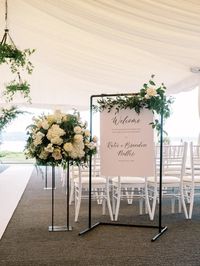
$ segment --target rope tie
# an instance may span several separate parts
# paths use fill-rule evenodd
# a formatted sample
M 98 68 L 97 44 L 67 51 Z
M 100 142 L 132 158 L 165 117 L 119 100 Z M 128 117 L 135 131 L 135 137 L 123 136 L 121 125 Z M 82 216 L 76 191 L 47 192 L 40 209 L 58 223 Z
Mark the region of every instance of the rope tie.
M 8 29 L 8 5 L 7 0 L 5 0 L 5 32 L 8 31 L 6 32 L 10 31 Z

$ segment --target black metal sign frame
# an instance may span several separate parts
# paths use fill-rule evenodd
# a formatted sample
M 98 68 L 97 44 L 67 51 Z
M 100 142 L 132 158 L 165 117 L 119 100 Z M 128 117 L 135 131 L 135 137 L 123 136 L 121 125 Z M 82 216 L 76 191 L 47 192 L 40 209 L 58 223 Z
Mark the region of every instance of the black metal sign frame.
M 167 226 L 162 226 L 162 172 L 163 158 L 162 160 L 163 154 L 163 112 L 162 110 L 160 117 L 160 125 L 161 123 L 160 132 L 160 168 L 159 179 L 160 183 L 159 190 L 159 206 L 158 221 L 158 225 L 147 225 L 133 224 L 129 224 L 114 222 L 98 222 L 92 225 L 92 208 L 91 204 L 92 198 L 92 156 L 90 156 L 89 169 L 89 195 L 88 214 L 88 228 L 87 228 L 79 233 L 79 235 L 83 235 L 88 232 L 100 225 L 119 226 L 135 227 L 148 228 L 153 228 L 158 229 L 158 233 L 151 239 L 152 242 L 156 240 L 167 230 Z M 125 96 L 136 95 L 132 93 L 125 93 L 123 94 L 110 94 L 92 95 L 90 98 L 90 127 L 91 137 L 92 135 L 92 131 L 93 123 L 92 125 L 93 111 L 93 99 L 95 98 L 110 97 Z

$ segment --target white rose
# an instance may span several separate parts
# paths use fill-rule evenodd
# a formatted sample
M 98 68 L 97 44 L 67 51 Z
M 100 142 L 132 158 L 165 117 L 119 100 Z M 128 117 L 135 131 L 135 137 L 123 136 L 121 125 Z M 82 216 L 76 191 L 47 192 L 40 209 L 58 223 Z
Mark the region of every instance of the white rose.
M 69 156 L 73 159 L 77 159 L 78 157 L 78 156 L 75 150 L 74 150 L 70 152 Z
M 49 124 L 47 120 L 45 120 L 47 119 L 43 120 L 41 125 L 43 129 L 47 130 L 49 128 Z
M 33 142 L 35 146 L 36 146 L 42 143 L 42 139 L 44 135 L 43 133 L 39 131 L 39 132 L 36 133 L 33 137 L 34 141 Z
M 35 136 L 37 138 L 41 138 L 41 139 L 46 135 L 42 133 L 43 132 L 38 131 Z
M 53 115 L 48 115 L 47 118 L 47 120 L 50 125 L 54 122 L 55 122 L 54 119 Z
M 75 151 L 76 151 L 78 158 L 82 158 L 85 154 L 84 149 L 84 143 L 82 142 L 78 142 L 80 143 L 74 143 L 74 145 L 73 146 Z
M 61 150 L 59 148 L 55 148 L 52 154 L 52 156 L 55 160 L 59 160 L 63 158 L 62 157 Z
M 52 153 L 54 149 L 53 144 L 49 143 L 48 145 L 44 150 L 47 152 Z
M 147 88 L 146 94 L 150 96 L 156 96 L 157 92 L 155 88 L 151 87 L 149 88 Z
M 55 110 L 54 115 L 53 115 L 55 120 L 57 123 L 61 123 L 62 121 L 63 114 L 62 114 L 60 110 Z
M 87 143 L 87 147 L 91 150 L 95 149 L 96 147 L 95 143 L 91 142 L 88 144 Z
M 77 133 L 74 137 L 74 141 L 77 142 L 82 142 L 83 140 L 83 136 L 78 134 Z
M 63 121 L 67 121 L 68 120 L 68 116 L 66 115 L 65 114 L 62 118 Z
M 75 143 L 72 145 L 73 149 L 69 152 L 69 156 L 74 159 L 80 158 L 81 160 L 82 156 L 83 158 L 85 154 L 84 149 L 84 144 L 82 143 Z
M 85 134 L 86 137 L 89 137 L 90 135 L 90 131 L 89 130 L 85 130 L 84 134 Z
M 36 126 L 40 129 L 42 126 L 42 121 L 38 120 L 36 123 Z
M 57 145 L 61 145 L 63 143 L 63 139 L 59 137 L 55 137 L 51 139 L 51 143 Z
M 46 160 L 48 156 L 48 152 L 47 152 L 43 150 L 40 154 L 39 157 L 41 159 Z
M 97 136 L 94 136 L 92 140 L 93 140 L 94 143 L 97 143 L 98 139 Z
M 82 128 L 80 126 L 76 126 L 74 127 L 74 131 L 76 134 L 80 134 L 82 132 Z
M 41 144 L 42 143 L 42 139 L 40 137 L 36 137 L 33 142 L 34 145 L 37 146 Z
M 69 152 L 73 150 L 73 147 L 71 143 L 69 142 L 67 143 L 65 143 L 63 147 L 66 152 Z
M 53 124 L 50 129 L 49 129 L 47 134 L 47 138 L 50 140 L 53 138 L 59 137 L 65 135 L 65 131 L 58 126 L 60 125 Z

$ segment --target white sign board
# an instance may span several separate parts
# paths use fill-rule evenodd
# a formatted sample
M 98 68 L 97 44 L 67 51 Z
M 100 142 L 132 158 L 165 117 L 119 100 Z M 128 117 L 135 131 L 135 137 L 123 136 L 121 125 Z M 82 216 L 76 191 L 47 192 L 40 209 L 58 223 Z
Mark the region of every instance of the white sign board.
M 153 129 L 150 124 L 153 120 L 153 114 L 150 110 L 143 108 L 139 115 L 133 110 L 128 109 L 126 110 L 120 110 L 117 114 L 115 109 L 110 112 L 104 110 L 100 115 L 100 147 L 101 169 L 101 174 L 107 176 L 154 176 L 154 167 L 155 163 L 154 158 L 154 142 Z

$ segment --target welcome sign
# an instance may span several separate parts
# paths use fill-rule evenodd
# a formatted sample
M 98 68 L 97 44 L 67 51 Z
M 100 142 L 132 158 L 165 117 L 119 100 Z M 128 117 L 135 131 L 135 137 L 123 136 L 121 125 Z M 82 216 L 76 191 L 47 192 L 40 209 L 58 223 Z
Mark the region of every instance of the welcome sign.
M 100 115 L 100 142 L 101 174 L 107 176 L 150 176 L 154 175 L 154 167 L 155 163 L 154 158 L 154 138 L 153 129 L 150 123 L 153 122 L 153 112 L 147 109 L 142 109 L 139 115 L 133 110 L 128 109 L 126 110 L 120 110 L 117 114 L 115 109 L 110 112 L 104 110 Z

